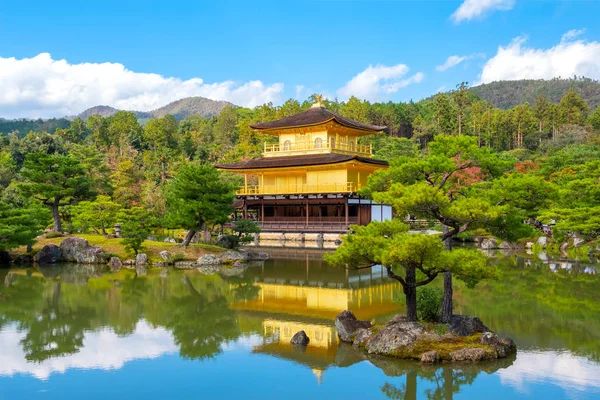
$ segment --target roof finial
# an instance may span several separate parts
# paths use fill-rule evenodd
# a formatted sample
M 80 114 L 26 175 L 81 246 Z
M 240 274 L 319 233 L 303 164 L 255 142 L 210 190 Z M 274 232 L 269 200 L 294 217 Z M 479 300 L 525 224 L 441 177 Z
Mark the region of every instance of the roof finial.
M 322 103 L 323 97 L 321 94 L 317 94 L 313 97 L 315 98 L 315 103 L 311 106 L 314 107 L 322 107 Z

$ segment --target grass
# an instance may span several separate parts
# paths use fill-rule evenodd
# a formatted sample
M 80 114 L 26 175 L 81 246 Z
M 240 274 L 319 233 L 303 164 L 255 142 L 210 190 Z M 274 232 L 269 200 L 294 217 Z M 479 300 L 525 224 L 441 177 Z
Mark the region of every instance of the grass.
M 175 254 L 178 261 L 194 261 L 204 254 L 216 254 L 222 252 L 222 248 L 216 246 L 203 244 L 191 244 L 187 247 L 182 247 L 176 243 L 169 243 L 154 241 L 145 241 L 143 244 L 143 249 L 139 252 L 146 253 L 150 262 L 164 261 L 159 253 L 164 250 L 168 251 L 172 256 Z M 76 235 L 50 238 L 44 237 L 39 239 L 33 247 L 34 252 L 38 251 L 46 245 L 51 244 L 60 245 L 60 243 L 68 237 L 74 236 L 84 238 L 93 246 L 101 247 L 104 252 L 118 257 L 124 260 L 129 259 L 133 259 L 134 255 L 127 252 L 121 243 L 123 240 L 118 238 L 110 239 L 102 235 L 92 234 L 74 234 Z M 22 246 L 12 252 L 15 255 L 26 253 L 26 248 Z
M 449 354 L 455 351 L 470 348 L 481 348 L 491 352 L 497 351 L 490 345 L 485 345 L 480 342 L 481 334 L 478 333 L 471 336 L 460 336 L 445 338 L 440 339 L 442 340 L 434 340 L 420 339 L 411 345 L 393 352 L 393 355 L 400 358 L 409 359 L 420 360 L 422 354 L 429 351 L 437 351 L 440 360 L 447 361 L 451 359 Z

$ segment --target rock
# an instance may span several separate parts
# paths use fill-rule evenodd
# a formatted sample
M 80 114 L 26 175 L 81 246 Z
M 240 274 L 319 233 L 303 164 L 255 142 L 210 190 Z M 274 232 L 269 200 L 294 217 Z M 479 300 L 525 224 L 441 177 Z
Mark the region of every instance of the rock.
M 353 313 L 350 311 L 346 310 L 341 313 L 335 318 L 335 325 L 339 339 L 344 342 L 353 342 L 354 337 L 358 330 L 362 328 L 371 328 L 371 323 L 368 321 L 363 321 L 357 320 Z
M 162 269 L 160 273 L 160 277 L 167 277 L 169 273 L 169 269 L 167 268 L 163 268 L 165 269 Z
M 373 334 L 372 329 L 370 328 L 361 328 L 356 331 L 355 338 L 353 344 L 355 347 L 365 346 L 371 338 Z
M 481 333 L 490 331 L 483 323 L 479 318 L 475 317 L 459 315 L 452 315 L 449 326 L 449 331 L 456 334 L 460 336 L 470 336 L 476 333 Z
M 306 346 L 309 344 L 310 340 L 308 336 L 306 334 L 304 330 L 302 330 L 298 332 L 291 338 L 290 343 L 293 345 Z
M 176 243 L 176 240 L 174 238 L 170 238 L 168 237 L 164 239 L 163 242 L 168 243 Z
M 90 246 L 89 242 L 85 239 L 77 237 L 68 237 L 59 245 L 62 252 L 63 261 L 87 264 L 102 264 L 106 262 L 106 257 L 102 248 Z
M 157 241 L 157 238 L 154 236 L 148 236 L 146 239 L 146 240 L 151 241 Z
M 416 342 L 420 334 L 424 333 L 424 328 L 421 323 L 413 321 L 403 321 L 399 320 L 398 322 L 386 325 L 383 329 L 372 337 L 366 345 L 366 349 L 369 354 L 392 355 L 403 348 Z
M 501 338 L 492 332 L 484 332 L 481 336 L 480 341 L 482 344 L 494 346 L 497 354 L 497 358 L 503 358 L 515 352 L 516 352 L 516 346 L 513 341 L 509 338 Z
M 229 250 L 224 252 L 218 257 L 221 263 L 233 263 L 237 261 L 247 262 L 249 258 L 248 256 L 248 252 L 246 251 L 241 251 Z
M 525 246 L 527 249 L 531 249 L 533 247 L 534 243 L 532 242 L 527 242 L 525 245 Z
M 548 242 L 547 238 L 546 236 L 542 236 L 538 238 L 537 243 L 539 245 L 545 248 Z
M 33 263 L 33 258 L 31 255 L 27 254 L 20 254 L 13 258 L 12 261 L 13 264 L 19 266 L 25 266 L 29 265 Z
M 498 247 L 498 245 L 496 239 L 492 238 L 488 239 L 483 239 L 481 242 L 480 247 L 485 250 L 497 249 Z
M 422 354 L 421 355 L 421 362 L 424 363 L 434 363 L 439 361 L 439 356 L 437 352 L 438 351 L 428 351 Z
M 215 265 L 219 265 L 220 264 L 220 260 L 219 259 L 216 255 L 210 254 L 206 254 L 202 256 L 197 260 L 197 264 L 201 266 Z
M 140 276 L 145 276 L 147 273 L 147 267 L 145 263 L 141 264 L 136 263 L 135 270 L 137 275 Z
M 220 235 L 217 240 L 216 245 L 217 246 L 228 249 L 233 249 L 237 246 L 238 242 L 236 237 L 232 235 Z
M 108 265 L 111 271 L 116 272 L 120 271 L 123 265 L 122 261 L 117 257 L 111 257 L 108 263 Z
M 136 257 L 135 261 L 136 265 L 143 265 L 147 264 L 148 258 L 146 254 L 144 253 L 140 253 L 136 255 Z
M 466 348 L 451 352 L 450 357 L 451 361 L 470 361 L 472 362 L 488 360 L 492 360 L 496 358 L 496 356 L 493 351 L 487 349 L 481 348 Z
M 512 249 L 511 243 L 507 242 L 501 242 L 498 246 L 499 249 Z
M 197 268 L 199 272 L 205 275 L 212 275 L 217 274 L 220 270 L 221 268 L 217 265 L 202 265 Z
M 63 260 L 62 252 L 61 248 L 53 244 L 47 244 L 39 251 L 33 256 L 33 261 L 40 264 L 50 264 L 57 263 Z
M 270 255 L 268 253 L 264 252 L 249 251 L 247 252 L 248 256 L 248 260 L 251 261 L 263 261 L 269 259 Z
M 169 264 L 165 262 L 154 262 L 152 265 L 155 267 L 162 268 L 166 267 Z
M 573 238 L 573 245 L 576 247 L 581 247 L 584 243 L 585 245 L 585 240 L 581 238 L 577 237 Z
M 568 242 L 564 242 L 560 247 L 560 252 L 564 255 L 566 255 L 569 244 Z
M 160 257 L 167 262 L 171 261 L 171 257 L 172 258 L 169 252 L 165 250 L 164 250 L 159 253 Z

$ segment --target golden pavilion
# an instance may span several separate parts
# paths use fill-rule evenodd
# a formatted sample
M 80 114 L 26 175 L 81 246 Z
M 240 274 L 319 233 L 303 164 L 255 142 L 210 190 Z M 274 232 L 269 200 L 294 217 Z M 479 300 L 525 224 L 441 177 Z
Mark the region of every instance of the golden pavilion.
M 245 183 L 237 193 L 237 204 L 245 217 L 250 216 L 256 219 L 263 231 L 292 232 L 346 232 L 351 224 L 365 225 L 374 220 L 383 220 L 391 217 L 391 209 L 387 206 L 373 203 L 360 197 L 357 192 L 367 184 L 369 175 L 379 169 L 388 167 L 387 161 L 372 159 L 372 146 L 359 144 L 359 137 L 382 133 L 387 127 L 367 124 L 341 116 L 327 109 L 318 102 L 309 109 L 298 114 L 274 121 L 252 125 L 252 129 L 263 134 L 278 136 L 278 144 L 265 144 L 261 158 L 227 164 L 217 165 L 219 169 L 242 175 Z

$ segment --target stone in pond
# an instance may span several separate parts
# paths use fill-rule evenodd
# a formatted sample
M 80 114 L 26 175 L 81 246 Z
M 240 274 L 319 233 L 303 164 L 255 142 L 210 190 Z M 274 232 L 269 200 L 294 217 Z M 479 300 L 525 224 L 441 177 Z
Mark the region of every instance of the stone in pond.
M 310 340 L 308 336 L 306 334 L 304 330 L 302 330 L 298 332 L 291 338 L 290 343 L 293 345 L 306 346 L 309 344 Z
M 339 339 L 344 342 L 353 342 L 355 335 L 359 329 L 364 328 L 371 328 L 371 323 L 368 321 L 363 321 L 357 320 L 353 313 L 348 310 L 346 310 L 341 313 L 335 318 L 335 324 Z
M 459 315 L 453 315 L 450 320 L 449 328 L 450 332 L 454 333 L 460 336 L 470 336 L 476 333 L 481 333 L 490 331 L 490 329 L 486 327 L 480 319 L 476 317 Z
M 41 250 L 37 252 L 33 258 L 36 263 L 43 264 L 51 264 L 56 263 L 62 261 L 62 252 L 61 248 L 53 244 L 46 244 Z

